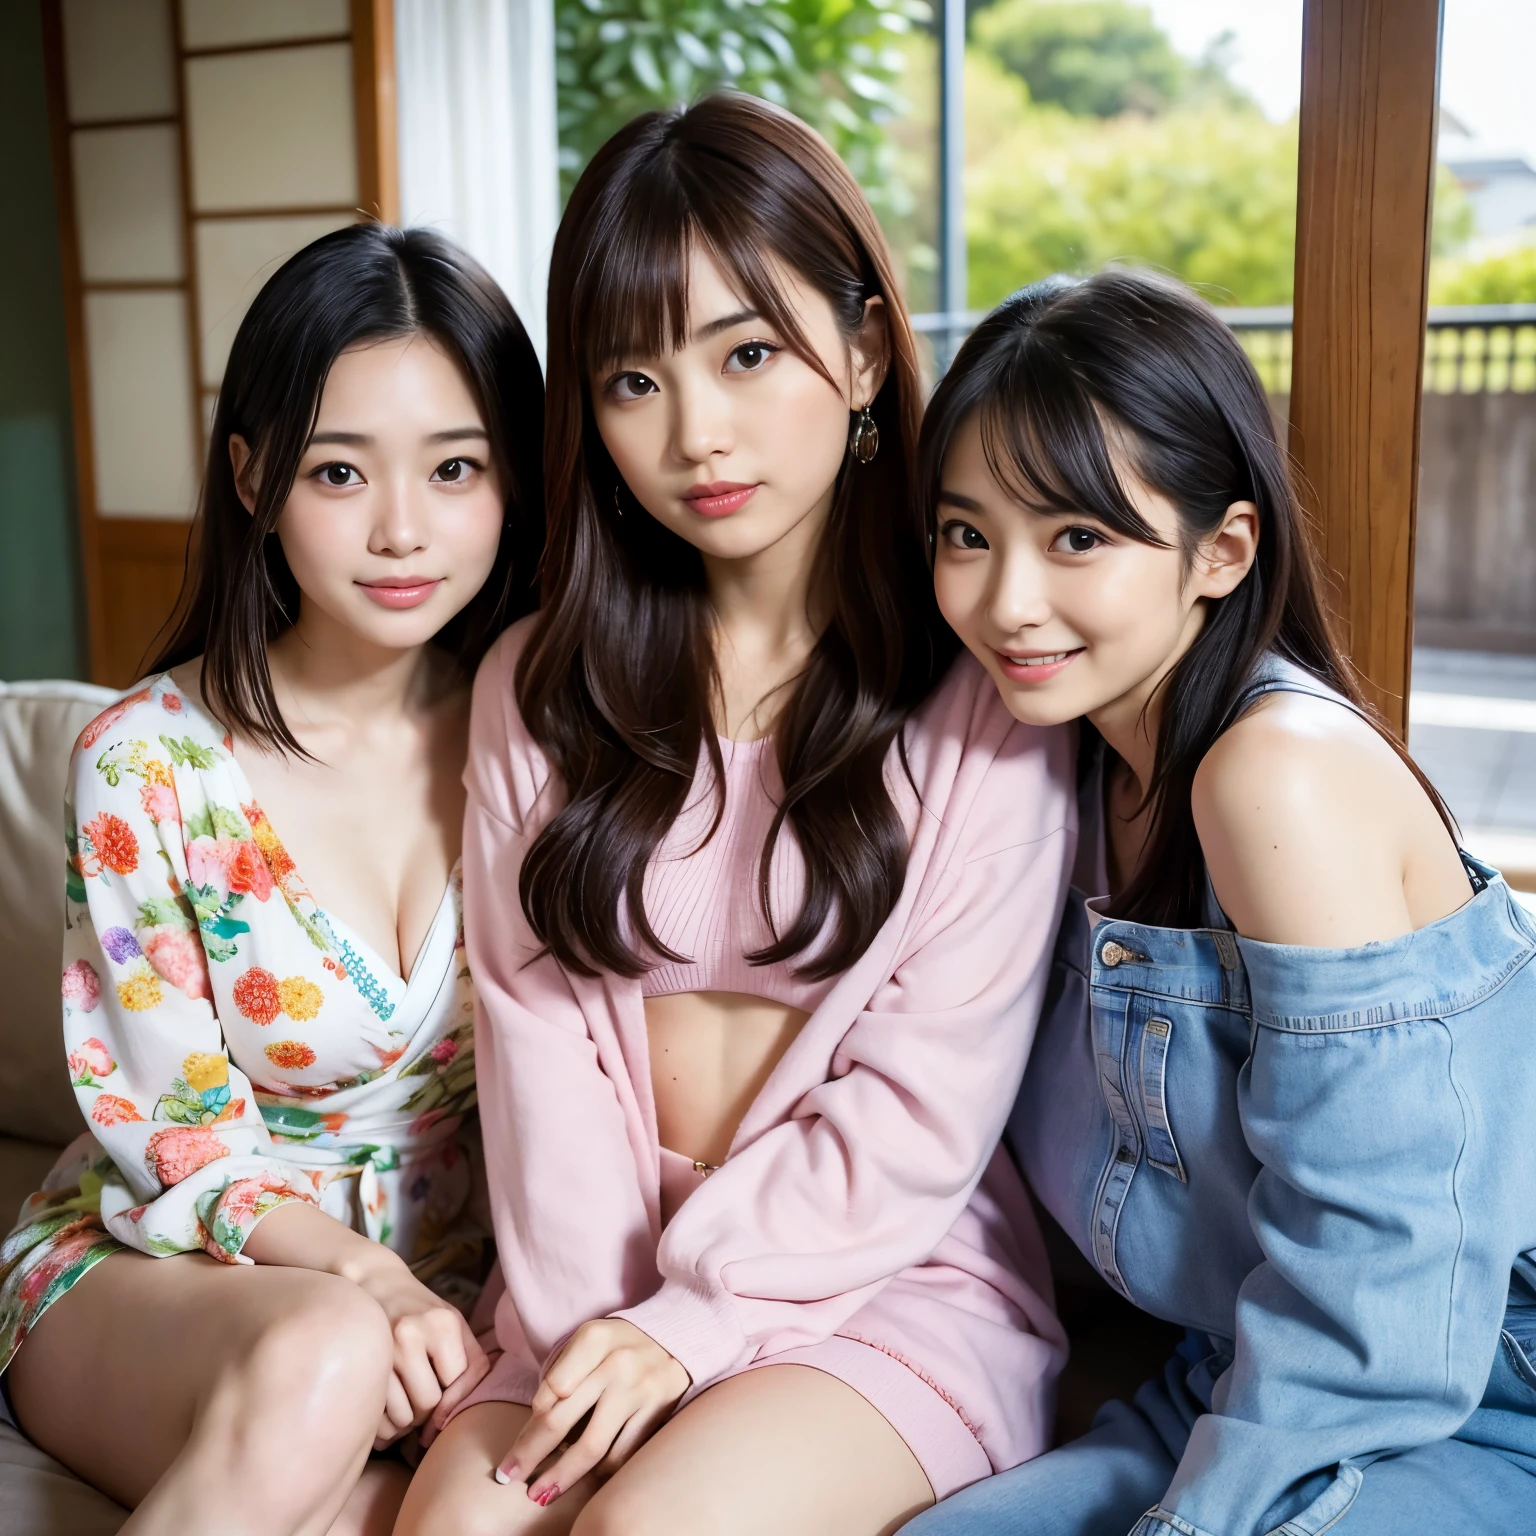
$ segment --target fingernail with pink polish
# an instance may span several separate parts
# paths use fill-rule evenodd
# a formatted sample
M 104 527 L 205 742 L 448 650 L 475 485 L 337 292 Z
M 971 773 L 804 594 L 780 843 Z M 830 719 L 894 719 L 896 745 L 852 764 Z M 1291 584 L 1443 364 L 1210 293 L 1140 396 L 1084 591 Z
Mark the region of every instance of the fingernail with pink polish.
M 558 1485 L 551 1484 L 538 1495 L 537 1502 L 541 1508 L 545 1507 L 560 1495 L 561 1490 Z

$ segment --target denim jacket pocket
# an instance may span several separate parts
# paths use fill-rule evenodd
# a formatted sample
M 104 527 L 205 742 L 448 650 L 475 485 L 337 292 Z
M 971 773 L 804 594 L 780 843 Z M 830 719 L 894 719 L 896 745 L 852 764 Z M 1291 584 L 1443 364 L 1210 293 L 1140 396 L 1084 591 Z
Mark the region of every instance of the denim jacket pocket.
M 1143 1113 L 1147 1130 L 1146 1155 L 1150 1166 L 1183 1182 L 1188 1181 L 1168 1116 L 1166 1087 L 1167 1061 L 1172 1039 L 1173 1023 L 1167 1018 L 1153 1017 L 1145 1024 L 1140 1045 L 1140 1082 Z

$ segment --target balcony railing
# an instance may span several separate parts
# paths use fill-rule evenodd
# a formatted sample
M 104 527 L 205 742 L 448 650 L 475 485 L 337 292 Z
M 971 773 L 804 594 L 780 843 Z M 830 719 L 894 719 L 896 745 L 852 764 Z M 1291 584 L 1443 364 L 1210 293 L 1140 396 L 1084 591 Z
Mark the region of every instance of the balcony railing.
M 1536 394 L 1536 304 L 1431 307 L 1428 313 L 1424 389 L 1431 394 Z M 1257 369 L 1268 393 L 1276 397 L 1289 394 L 1292 356 L 1292 310 L 1288 305 L 1269 308 L 1222 308 L 1217 313 L 1233 328 Z M 916 330 L 929 338 L 941 369 L 985 312 L 978 311 L 958 314 L 928 313 L 912 317 Z

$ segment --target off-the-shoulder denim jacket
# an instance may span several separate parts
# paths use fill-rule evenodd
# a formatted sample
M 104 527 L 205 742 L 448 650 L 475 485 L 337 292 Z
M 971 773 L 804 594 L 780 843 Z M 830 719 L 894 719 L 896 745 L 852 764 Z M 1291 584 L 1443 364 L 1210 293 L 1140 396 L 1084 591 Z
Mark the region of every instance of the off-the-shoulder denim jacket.
M 1081 893 L 1073 893 L 1063 925 L 1056 978 L 1008 1136 L 1040 1199 L 1109 1284 L 1139 1307 L 1210 1336 L 1211 1360 L 1199 1417 L 1167 1493 L 1130 1536 L 1318 1536 L 1346 1513 L 1373 1459 L 1455 1434 L 1482 1401 L 1498 1351 L 1536 1389 L 1536 924 L 1492 869 L 1467 859 L 1475 895 L 1455 914 L 1398 939 L 1346 949 L 1280 946 L 1238 937 L 1216 908 L 1207 929 L 1181 931 L 1107 919 L 1092 928 Z M 1501 1409 L 1536 1413 L 1536 1392 Z

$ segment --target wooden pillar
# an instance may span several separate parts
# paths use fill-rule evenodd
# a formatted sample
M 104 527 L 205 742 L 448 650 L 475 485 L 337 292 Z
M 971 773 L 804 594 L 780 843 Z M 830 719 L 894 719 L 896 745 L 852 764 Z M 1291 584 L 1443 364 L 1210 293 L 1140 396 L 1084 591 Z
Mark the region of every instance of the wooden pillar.
M 1414 537 L 1430 226 L 1432 217 L 1442 0 L 1305 0 L 1291 430 L 1291 449 L 1302 470 L 1306 505 L 1320 518 L 1323 555 L 1336 580 L 1335 607 L 1343 638 L 1371 698 L 1403 732 L 1412 653 Z
M 364 212 L 388 224 L 400 223 L 399 170 L 397 146 L 397 114 L 393 0 L 350 0 L 360 204 Z

